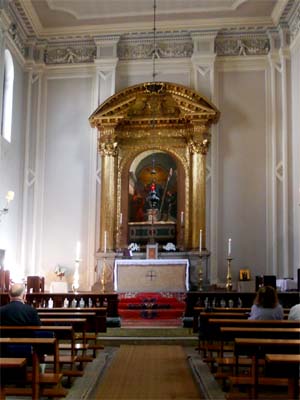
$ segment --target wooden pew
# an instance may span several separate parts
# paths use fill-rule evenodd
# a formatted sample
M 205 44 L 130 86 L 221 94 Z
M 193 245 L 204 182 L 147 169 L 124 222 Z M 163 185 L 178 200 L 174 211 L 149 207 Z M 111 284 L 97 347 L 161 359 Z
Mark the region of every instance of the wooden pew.
M 299 354 L 300 339 L 277 339 L 255 338 L 235 338 L 234 345 L 234 352 L 236 359 L 236 376 L 229 378 L 231 385 L 245 385 L 250 386 L 253 390 L 253 397 L 257 399 L 258 393 L 259 385 L 284 385 L 288 386 L 288 380 L 284 378 L 283 379 L 277 378 L 259 377 L 258 370 L 258 358 L 265 358 L 266 353 L 273 353 L 278 354 L 282 353 L 295 354 Z M 238 377 L 239 359 L 240 355 L 246 355 L 252 357 L 252 375 L 249 377 Z
M 71 313 L 79 317 L 79 313 L 82 313 L 82 317 L 87 313 L 96 313 L 95 317 L 91 317 L 87 316 L 86 337 L 89 342 L 89 349 L 93 350 L 93 357 L 96 357 L 97 350 L 100 350 L 104 348 L 101 344 L 97 343 L 98 339 L 98 332 L 106 332 L 106 327 L 107 307 L 101 307 L 69 308 L 57 307 L 55 308 L 37 308 L 38 313 L 45 312 L 55 314 L 60 313 L 60 315 L 68 315 Z
M 0 326 L 0 337 L 13 337 L 22 335 L 22 337 L 34 337 L 36 332 L 53 332 L 55 337 L 57 340 L 59 349 L 61 344 L 65 345 L 66 340 L 68 345 L 67 349 L 69 353 L 68 355 L 63 355 L 59 354 L 58 362 L 60 371 L 59 372 L 64 376 L 68 377 L 69 385 L 71 382 L 71 377 L 79 377 L 83 375 L 82 371 L 77 370 L 76 365 L 79 360 L 77 359 L 76 352 L 75 333 L 73 327 L 71 326 L 41 325 L 43 326 L 22 326 L 21 331 L 19 326 Z M 56 361 L 52 354 L 45 357 L 45 362 L 52 364 Z M 64 363 L 69 365 L 69 369 L 62 369 Z
M 199 319 L 199 324 L 198 347 L 198 352 L 203 351 L 203 357 L 207 359 L 207 352 L 219 351 L 219 343 L 215 343 L 219 338 L 219 331 L 218 327 L 211 326 L 208 321 L 213 318 L 214 319 L 247 319 L 248 315 L 242 312 L 207 312 L 203 311 L 205 312 L 200 312 Z
M 27 358 L 12 358 L 0 357 L 0 371 L 1 375 L 0 384 L 0 400 L 5 400 L 6 395 L 5 394 L 5 380 L 3 374 L 6 370 L 11 369 L 24 369 L 24 367 L 26 367 L 27 362 Z
M 300 354 L 266 354 L 265 358 L 267 363 L 278 365 L 281 368 L 287 368 L 291 374 L 288 378 L 288 395 L 289 399 L 299 399 L 299 374 L 300 358 Z
M 228 376 L 233 375 L 233 368 L 236 367 L 236 358 L 232 355 L 228 355 L 224 358 L 224 344 L 229 342 L 233 343 L 235 338 L 261 338 L 294 339 L 300 339 L 300 328 L 272 328 L 258 327 L 254 328 L 240 327 L 220 327 L 220 346 L 221 348 L 219 357 L 214 358 L 217 366 L 217 371 L 215 375 L 215 379 L 226 379 Z M 252 367 L 252 360 L 249 358 L 243 358 L 239 360 L 239 366 L 248 367 Z M 231 371 L 224 372 L 224 367 L 230 367 Z M 259 360 L 260 365 L 264 365 L 264 360 Z
M 58 346 L 56 338 L 6 338 L 0 337 L 0 346 L 11 345 L 28 345 L 32 346 L 31 360 L 32 364 L 31 383 L 31 387 L 9 387 L 5 388 L 5 395 L 11 395 L 32 396 L 32 400 L 38 400 L 40 396 L 55 397 L 66 397 L 67 391 L 59 386 L 59 382 L 55 381 L 55 386 L 51 388 L 46 388 L 41 385 L 44 383 L 52 383 L 53 374 L 49 380 L 49 375 L 40 373 L 40 360 L 41 348 L 47 347 L 51 346 L 54 359 L 54 368 L 53 372 L 58 376 L 60 381 L 62 375 L 59 374 L 58 353 Z
M 205 330 L 201 336 L 199 334 L 199 349 L 203 351 L 203 358 L 207 357 L 208 362 L 210 362 L 212 366 L 215 361 L 216 357 L 220 357 L 221 351 L 221 337 L 220 328 L 224 326 L 230 327 L 263 328 L 261 327 L 270 328 L 300 328 L 300 321 L 290 320 L 252 320 L 240 318 L 209 318 L 208 322 L 205 326 Z M 232 346 L 228 345 L 222 349 L 228 351 L 233 350 Z M 210 357 L 207 356 L 206 352 L 210 352 Z M 215 358 L 212 353 L 217 353 Z

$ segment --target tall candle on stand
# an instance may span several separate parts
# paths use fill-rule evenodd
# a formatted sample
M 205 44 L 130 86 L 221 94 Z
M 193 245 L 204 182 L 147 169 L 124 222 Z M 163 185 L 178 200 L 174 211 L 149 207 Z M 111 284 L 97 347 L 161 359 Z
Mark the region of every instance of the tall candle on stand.
M 107 247 L 107 231 L 105 231 L 104 234 L 104 253 L 106 253 Z
M 231 256 L 231 248 L 232 240 L 230 237 L 228 240 L 228 258 L 232 257 Z
M 202 231 L 200 228 L 199 237 L 199 252 L 201 255 L 202 249 Z
M 123 215 L 124 214 L 120 213 L 120 225 L 122 225 Z

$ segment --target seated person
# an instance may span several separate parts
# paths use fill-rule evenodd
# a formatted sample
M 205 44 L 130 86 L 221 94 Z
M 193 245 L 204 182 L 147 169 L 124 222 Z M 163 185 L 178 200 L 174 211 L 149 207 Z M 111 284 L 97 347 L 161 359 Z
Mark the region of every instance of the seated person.
M 36 309 L 25 303 L 26 294 L 24 285 L 20 284 L 15 284 L 10 287 L 9 293 L 10 303 L 0 307 L 0 317 L 1 325 L 6 326 L 40 326 L 41 322 L 38 314 Z
M 0 321 L 2 326 L 41 326 L 41 322 L 37 310 L 29 305 L 25 303 L 26 292 L 24 284 L 15 284 L 10 287 L 9 293 L 10 303 L 0 307 Z M 2 348 L 2 353 L 9 357 L 24 357 L 29 358 L 31 355 L 31 346 L 26 344 L 22 345 L 18 344 L 15 345 L 11 344 Z M 17 331 L 6 332 L 9 336 L 18 337 L 41 337 L 43 338 L 54 337 L 53 331 L 24 331 L 21 329 Z M 40 348 L 40 357 L 43 358 L 43 354 L 47 352 L 48 349 L 46 345 L 45 348 Z
M 277 293 L 273 287 L 269 286 L 266 286 L 259 289 L 255 298 L 254 303 L 251 308 L 250 315 L 248 319 L 253 320 L 282 320 L 284 317 L 283 307 L 279 304 Z
M 292 307 L 291 307 L 288 315 L 288 319 L 291 320 L 300 320 L 300 304 L 297 304 Z

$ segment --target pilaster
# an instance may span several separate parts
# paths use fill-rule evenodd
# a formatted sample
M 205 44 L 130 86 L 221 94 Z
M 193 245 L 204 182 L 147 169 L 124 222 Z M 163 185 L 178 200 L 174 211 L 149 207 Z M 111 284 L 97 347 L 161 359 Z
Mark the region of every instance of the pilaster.
M 94 275 L 89 277 L 89 286 L 92 286 L 101 274 L 99 270 L 99 263 L 96 262 L 95 255 L 95 251 L 103 249 L 104 233 L 107 227 L 104 222 L 106 218 L 101 214 L 105 212 L 102 203 L 107 188 L 101 185 L 101 175 L 106 174 L 107 170 L 110 170 L 109 162 L 114 163 L 116 157 L 106 156 L 101 156 L 97 151 L 97 136 L 93 135 L 94 139 L 92 143 L 90 169 L 90 205 L 88 248 L 88 252 L 89 256 L 88 265 L 96 265 Z M 95 68 L 94 83 L 93 104 L 92 108 L 95 109 L 108 98 L 115 93 L 116 75 L 116 68 L 118 63 L 117 52 L 117 45 L 119 41 L 119 36 L 113 36 L 109 37 L 99 37 L 95 38 L 96 50 L 96 58 L 94 61 Z M 109 236 L 109 240 L 113 240 L 113 230 Z M 98 140 L 102 139 L 99 136 Z M 99 237 L 102 242 L 99 242 Z
M 193 48 L 193 54 L 191 58 L 193 69 L 193 85 L 196 90 L 204 94 L 218 107 L 218 88 L 217 81 L 215 43 L 217 31 L 213 31 L 202 34 L 192 34 Z M 210 221 L 207 220 L 206 227 L 204 230 L 206 237 L 206 246 L 211 253 L 210 262 L 210 275 L 208 278 L 211 283 L 216 283 L 218 280 L 218 219 L 218 189 L 219 185 L 218 181 L 218 152 L 219 130 L 218 125 L 211 126 L 211 151 L 206 158 L 205 170 L 209 170 L 210 174 L 206 176 L 206 181 L 207 190 L 210 190 L 210 197 L 211 201 L 208 206 L 209 208 Z M 211 179 L 211 184 L 209 188 L 208 184 L 209 179 Z

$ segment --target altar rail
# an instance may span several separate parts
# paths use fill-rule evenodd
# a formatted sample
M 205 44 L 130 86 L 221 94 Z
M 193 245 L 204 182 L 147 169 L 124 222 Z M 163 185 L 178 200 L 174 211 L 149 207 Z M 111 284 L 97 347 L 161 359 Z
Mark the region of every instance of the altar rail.
M 31 305 L 37 308 L 47 308 L 49 299 L 52 298 L 53 302 L 53 307 L 63 307 L 63 304 L 66 297 L 69 301 L 69 306 L 70 308 L 74 298 L 77 302 L 77 307 L 79 307 L 79 303 L 81 298 L 85 301 L 85 307 L 97 307 L 95 308 L 105 307 L 107 310 L 107 317 L 112 318 L 118 318 L 118 294 L 112 292 L 108 293 L 82 292 L 72 293 L 74 292 L 64 293 L 35 292 L 37 293 L 26 293 L 26 302 Z M 0 293 L 0 306 L 9 303 L 9 298 L 8 293 Z M 89 305 L 89 299 L 91 299 L 92 304 Z
M 224 306 L 227 307 L 237 307 L 241 305 L 248 308 L 252 306 L 256 294 L 255 292 L 215 291 L 194 291 L 186 293 L 186 308 L 185 317 L 189 318 L 190 317 L 192 318 L 194 314 L 194 307 L 199 306 L 205 306 L 205 300 L 208 299 L 208 308 L 213 308 L 213 303 L 215 303 L 216 307 L 220 307 L 221 302 L 223 299 L 225 303 Z M 299 299 L 300 293 L 297 291 L 293 292 L 279 292 L 278 296 L 280 304 L 285 308 L 290 308 L 294 305 L 299 303 Z M 229 304 L 229 299 L 231 301 Z M 240 298 L 241 304 L 239 301 Z

